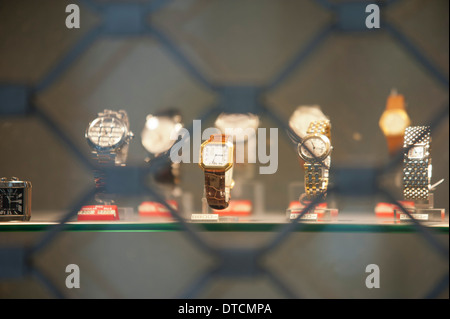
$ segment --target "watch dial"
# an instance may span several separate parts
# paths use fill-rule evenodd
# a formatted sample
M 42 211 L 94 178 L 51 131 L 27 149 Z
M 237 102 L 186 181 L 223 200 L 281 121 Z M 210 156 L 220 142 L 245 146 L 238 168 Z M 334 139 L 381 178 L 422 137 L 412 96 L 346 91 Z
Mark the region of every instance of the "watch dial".
M 301 152 L 304 157 L 310 158 L 314 158 L 314 156 L 319 158 L 324 156 L 326 153 L 328 149 L 327 143 L 324 140 L 317 136 L 316 136 L 306 139 L 301 147 Z
M 229 149 L 227 145 L 210 143 L 206 145 L 203 149 L 202 159 L 205 166 L 211 166 L 224 167 L 228 163 L 229 153 Z
M 0 215 L 23 215 L 24 213 L 23 207 L 24 203 L 24 188 L 0 188 Z
M 88 137 L 92 142 L 100 147 L 113 147 L 119 143 L 122 139 L 125 133 L 126 129 L 122 122 L 117 119 L 112 117 L 111 118 L 101 118 L 95 121 L 91 125 L 88 130 Z
M 406 128 L 408 124 L 406 118 L 399 113 L 395 112 L 391 112 L 386 116 L 384 117 L 382 125 L 388 134 L 396 135 L 403 134 L 405 129 Z
M 408 158 L 411 159 L 420 159 L 424 158 L 425 154 L 425 147 L 423 146 L 413 146 L 408 152 Z
M 171 148 L 175 141 L 170 138 L 172 134 L 176 132 L 180 129 L 180 124 L 179 126 L 170 119 L 162 118 L 152 117 L 146 122 L 146 126 L 142 132 L 142 143 L 146 150 L 154 154 L 159 154 L 165 152 Z

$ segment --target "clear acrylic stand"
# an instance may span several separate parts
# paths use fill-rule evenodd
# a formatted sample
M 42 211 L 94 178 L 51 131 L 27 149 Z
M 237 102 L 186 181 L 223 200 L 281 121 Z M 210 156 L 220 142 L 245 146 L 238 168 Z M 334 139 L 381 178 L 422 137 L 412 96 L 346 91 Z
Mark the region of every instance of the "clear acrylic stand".
M 413 218 L 422 222 L 442 222 L 445 218 L 445 209 L 441 208 L 434 208 L 434 193 L 429 193 L 427 200 L 416 200 L 415 203 L 414 208 L 406 208 Z M 397 223 L 411 222 L 410 218 L 403 210 L 399 209 L 395 209 L 395 219 Z
M 324 201 L 319 203 L 314 207 L 308 211 L 303 214 L 299 219 L 303 222 L 324 222 L 336 221 L 339 213 L 338 209 L 332 207 L 335 207 L 334 198 L 329 197 Z M 289 206 L 286 210 L 286 219 L 291 220 L 297 219 L 299 215 L 303 213 L 304 209 L 309 203 L 309 202 L 301 200 L 304 196 L 304 182 L 293 182 L 288 185 L 289 202 Z
M 201 213 L 192 213 L 191 216 L 191 221 L 218 221 L 219 219 L 219 214 L 213 213 L 212 210 L 209 206 L 206 197 L 205 192 L 205 188 L 203 191 L 203 195 L 201 201 L 201 205 L 202 209 Z

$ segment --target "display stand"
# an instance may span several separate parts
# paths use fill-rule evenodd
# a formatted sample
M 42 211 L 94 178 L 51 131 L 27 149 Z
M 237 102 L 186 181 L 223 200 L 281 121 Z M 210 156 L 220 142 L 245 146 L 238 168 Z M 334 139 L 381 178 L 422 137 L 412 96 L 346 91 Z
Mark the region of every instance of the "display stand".
M 333 197 L 328 196 L 326 201 L 318 203 L 315 207 L 304 213 L 300 219 L 302 222 L 305 221 L 311 222 L 336 221 L 339 213 L 339 209 L 335 208 L 335 201 Z M 297 219 L 299 215 L 303 213 L 304 208 L 311 202 L 307 201 L 303 201 L 302 199 L 304 196 L 304 182 L 291 182 L 288 187 L 288 194 L 289 206 L 286 210 L 286 219 L 291 220 Z M 301 194 L 300 196 L 297 194 Z
M 202 210 L 201 213 L 195 213 L 191 214 L 191 221 L 218 221 L 219 219 L 219 214 L 215 213 L 213 213 L 207 202 L 207 200 L 205 195 L 205 191 L 204 189 L 202 198 L 201 203 Z
M 429 193 L 427 200 L 418 200 L 414 201 L 414 207 L 404 207 L 411 215 L 415 219 L 421 222 L 440 222 L 444 221 L 445 217 L 445 209 L 441 208 L 434 208 L 434 193 Z M 399 208 L 395 209 L 395 219 L 397 223 L 411 222 L 410 218 L 404 211 Z
M 120 219 L 119 214 L 119 209 L 117 205 L 115 205 L 117 195 L 106 192 L 105 187 L 105 181 L 104 172 L 101 170 L 94 171 L 95 186 L 97 191 L 95 195 L 95 205 L 89 205 L 83 206 L 80 210 L 77 215 L 77 221 L 116 221 Z M 129 207 L 125 210 L 121 208 L 121 212 L 129 211 Z M 124 217 L 124 213 L 120 214 Z

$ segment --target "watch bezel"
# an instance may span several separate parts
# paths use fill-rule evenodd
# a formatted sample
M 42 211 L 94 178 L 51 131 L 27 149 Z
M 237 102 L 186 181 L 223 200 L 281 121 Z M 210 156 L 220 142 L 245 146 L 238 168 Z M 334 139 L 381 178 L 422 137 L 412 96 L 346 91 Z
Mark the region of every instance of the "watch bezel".
M 205 170 L 215 172 L 225 172 L 232 168 L 233 164 L 233 157 L 234 147 L 233 143 L 227 140 L 228 141 L 223 142 L 207 140 L 201 144 L 200 153 L 200 158 L 199 165 L 205 172 Z M 224 145 L 225 145 L 229 148 L 227 164 L 223 166 L 219 166 L 205 165 L 203 162 L 203 151 L 206 146 L 211 144 Z
M 21 221 L 25 220 L 26 221 L 30 220 L 31 216 L 31 192 L 32 186 L 31 182 L 27 181 L 0 181 L 0 188 L 10 188 L 23 189 L 23 213 L 19 215 L 0 215 L 0 222 L 5 221 L 10 221 L 14 220 L 17 221 Z
M 426 143 L 420 143 L 416 144 L 412 144 L 407 147 L 407 153 L 405 150 L 405 155 L 408 160 L 424 160 L 428 158 L 429 158 L 430 154 L 429 150 L 430 146 Z M 411 157 L 410 158 L 409 153 L 413 148 L 417 148 L 415 147 L 422 147 L 424 151 L 423 154 L 424 154 L 423 157 Z
M 152 118 L 156 118 L 159 120 L 168 120 L 172 126 L 171 131 L 175 131 L 174 130 L 178 132 L 177 127 L 177 125 L 181 125 L 180 128 L 182 128 L 182 126 L 181 122 L 177 121 L 175 117 L 162 116 L 158 116 L 149 114 L 150 115 L 147 115 L 144 127 L 141 132 L 141 143 L 143 147 L 144 147 L 146 151 L 152 154 L 161 154 L 170 150 L 173 145 L 174 145 L 176 141 L 172 140 L 170 142 L 164 143 L 171 146 L 165 147 L 163 151 L 158 152 L 150 149 L 145 141 L 146 140 L 145 135 L 158 130 L 158 127 L 153 130 L 148 128 L 147 124 L 150 119 Z M 170 140 L 170 136 L 166 137 Z
M 126 143 L 129 137 L 129 130 L 126 124 L 124 121 L 117 117 L 113 116 L 100 116 L 90 122 L 85 132 L 85 137 L 89 146 L 95 150 L 96 151 L 113 151 L 119 149 Z M 122 136 L 118 142 L 110 146 L 101 146 L 96 143 L 92 141 L 88 134 L 91 127 L 98 123 L 98 122 L 108 118 L 113 118 L 116 120 L 123 126 L 124 130 Z
M 308 134 L 302 141 L 302 142 L 297 145 L 297 150 L 298 154 L 303 160 L 307 162 L 311 162 L 324 161 L 330 154 L 332 149 L 331 142 L 327 136 L 322 134 L 315 133 L 313 134 Z M 326 150 L 324 154 L 320 156 L 314 157 L 309 157 L 303 154 L 301 150 L 303 146 L 308 140 L 312 139 L 313 138 L 320 138 L 324 142 L 326 146 Z

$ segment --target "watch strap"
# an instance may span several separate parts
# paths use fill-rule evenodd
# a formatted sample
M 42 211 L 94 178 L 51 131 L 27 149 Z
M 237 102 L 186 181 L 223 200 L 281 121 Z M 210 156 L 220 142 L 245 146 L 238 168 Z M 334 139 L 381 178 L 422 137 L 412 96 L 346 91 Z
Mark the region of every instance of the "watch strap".
M 394 93 L 389 95 L 387 101 L 386 106 L 386 110 L 400 109 L 404 110 L 405 108 L 405 100 L 403 95 Z
M 331 143 L 331 124 L 329 120 L 320 120 L 318 121 L 314 121 L 310 123 L 307 132 L 307 134 L 322 134 L 326 136 L 330 141 Z
M 424 154 L 424 158 L 418 159 L 412 159 L 407 156 L 411 148 L 415 145 L 424 145 L 429 152 L 431 141 L 431 128 L 428 126 L 410 126 L 405 129 L 404 140 L 404 155 L 403 178 L 403 193 L 405 199 L 420 200 L 424 200 L 428 199 L 430 182 L 431 156 Z
M 305 181 L 305 190 L 307 199 L 312 199 L 324 195 L 327 189 L 328 185 L 328 169 L 324 167 L 322 163 L 304 163 L 305 175 L 304 174 Z
M 400 134 L 401 135 L 385 135 L 388 148 L 389 155 L 392 156 L 394 155 L 402 149 L 404 141 L 404 135 Z
M 318 162 L 317 161 L 311 162 L 305 162 L 304 167 L 305 175 L 304 173 L 305 184 L 305 188 L 306 198 L 310 200 L 319 196 L 325 195 L 328 187 L 328 175 L 329 167 L 325 164 L 326 160 Z M 307 134 L 320 134 L 325 135 L 331 142 L 331 124 L 329 120 L 312 121 L 308 127 Z M 328 156 L 328 162 L 330 162 L 330 157 Z
M 211 208 L 216 209 L 224 209 L 228 207 L 230 195 L 230 190 L 226 186 L 226 180 L 225 171 L 210 171 L 204 170 L 205 178 L 205 192 L 208 204 Z

